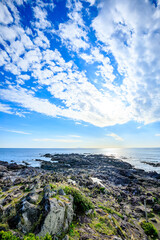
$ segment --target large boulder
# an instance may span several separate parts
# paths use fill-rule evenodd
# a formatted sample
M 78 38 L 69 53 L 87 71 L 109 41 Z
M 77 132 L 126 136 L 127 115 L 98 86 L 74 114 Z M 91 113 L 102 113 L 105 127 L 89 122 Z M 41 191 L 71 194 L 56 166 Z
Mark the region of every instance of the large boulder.
M 46 214 L 44 214 L 45 217 L 42 223 L 41 224 L 40 229 L 37 235 L 40 237 L 42 236 L 43 237 L 48 233 L 52 235 L 59 235 L 63 232 L 67 231 L 69 226 L 72 221 L 73 217 L 73 203 L 72 199 L 70 202 L 67 198 L 63 197 L 60 197 L 58 201 L 56 198 L 51 198 L 46 200 L 44 204 L 44 209 Z

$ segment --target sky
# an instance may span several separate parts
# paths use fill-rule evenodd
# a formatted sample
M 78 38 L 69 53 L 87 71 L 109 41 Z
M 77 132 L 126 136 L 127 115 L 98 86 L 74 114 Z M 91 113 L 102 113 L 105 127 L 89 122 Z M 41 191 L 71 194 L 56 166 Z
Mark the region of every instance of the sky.
M 78 148 L 147 147 L 160 147 L 160 0 L 57 0 L 0 0 L 0 137 L 0 148 L 8 147 L 63 148 Z

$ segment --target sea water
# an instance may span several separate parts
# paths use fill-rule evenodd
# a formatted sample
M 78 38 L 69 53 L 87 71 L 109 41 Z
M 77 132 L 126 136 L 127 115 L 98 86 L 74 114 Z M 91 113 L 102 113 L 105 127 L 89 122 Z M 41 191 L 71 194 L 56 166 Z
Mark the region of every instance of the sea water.
M 160 148 L 105 148 L 101 149 L 91 148 L 0 148 L 0 160 L 10 162 L 15 162 L 19 164 L 23 162 L 24 161 L 28 163 L 32 166 L 37 167 L 41 164 L 37 161 L 34 159 L 49 160 L 51 159 L 43 157 L 44 154 L 49 153 L 53 154 L 60 153 L 60 154 L 64 153 L 68 153 L 91 154 L 102 154 L 115 157 L 131 164 L 136 168 L 143 169 L 146 171 L 155 171 L 159 173 L 160 173 L 160 167 L 154 167 L 144 163 L 142 163 L 143 161 L 148 162 L 155 163 L 159 163 L 160 161 Z

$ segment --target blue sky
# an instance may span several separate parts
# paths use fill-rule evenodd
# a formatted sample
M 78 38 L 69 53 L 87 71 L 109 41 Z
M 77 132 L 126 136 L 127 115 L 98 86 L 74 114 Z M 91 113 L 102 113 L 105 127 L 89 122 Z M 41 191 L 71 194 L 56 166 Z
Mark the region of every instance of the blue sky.
M 160 147 L 160 1 L 140 0 L 46 0 L 1 0 L 0 5 L 0 128 L 1 140 L 0 147 L 108 147 Z

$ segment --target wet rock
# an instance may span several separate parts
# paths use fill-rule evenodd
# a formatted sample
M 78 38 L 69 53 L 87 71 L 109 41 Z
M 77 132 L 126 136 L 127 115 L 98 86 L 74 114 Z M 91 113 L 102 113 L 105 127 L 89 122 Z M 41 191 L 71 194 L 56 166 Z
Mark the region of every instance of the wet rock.
M 27 166 L 25 166 L 21 164 L 18 165 L 17 163 L 12 163 L 10 164 L 6 167 L 10 170 L 17 170 L 25 168 Z
M 48 153 L 44 155 L 44 157 L 51 158 L 52 158 L 52 154 Z

